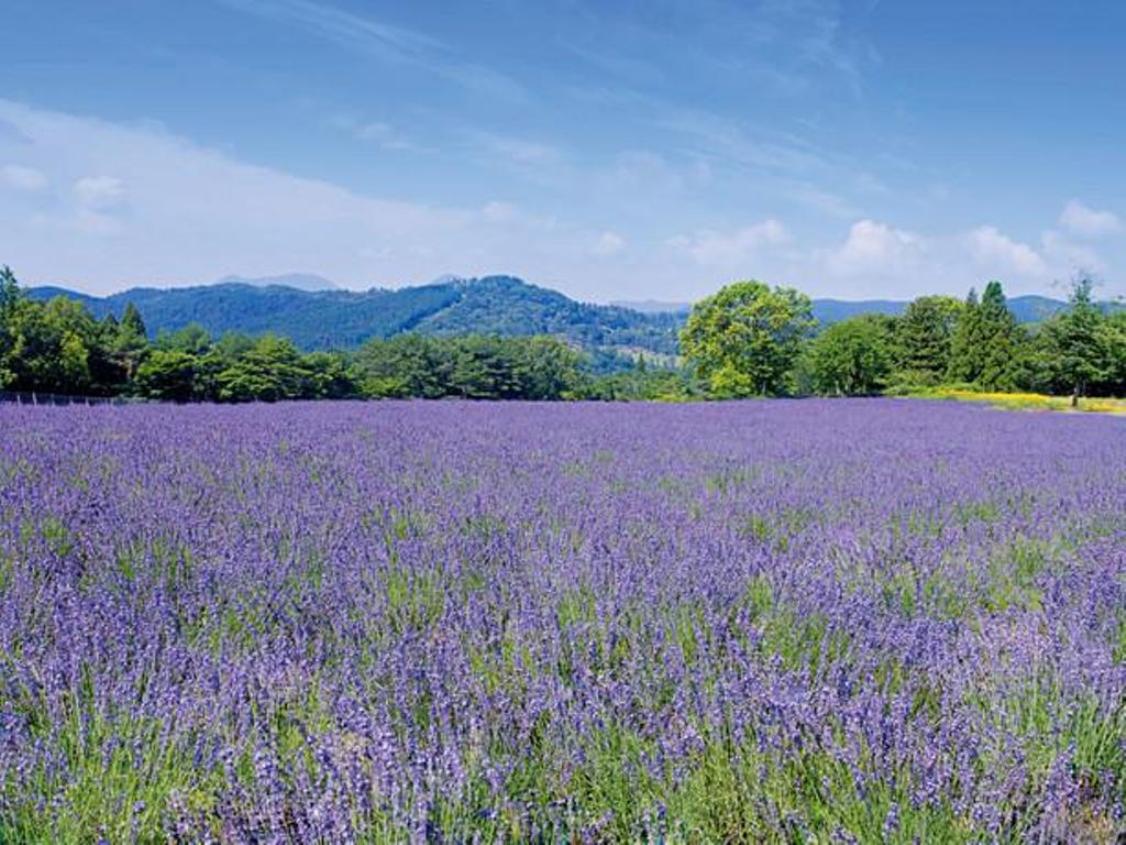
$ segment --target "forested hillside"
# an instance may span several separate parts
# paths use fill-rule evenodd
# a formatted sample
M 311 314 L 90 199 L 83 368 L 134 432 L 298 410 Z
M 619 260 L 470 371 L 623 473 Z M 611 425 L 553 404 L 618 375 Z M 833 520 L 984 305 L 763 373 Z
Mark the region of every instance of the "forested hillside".
M 442 337 L 470 334 L 494 334 L 506 337 L 549 335 L 559 337 L 606 362 L 602 369 L 615 369 L 623 355 L 673 356 L 678 352 L 677 335 L 691 307 L 686 304 L 652 302 L 600 305 L 578 302 L 555 290 L 540 287 L 511 276 L 491 276 L 468 280 L 448 278 L 427 285 L 357 292 L 338 289 L 310 290 L 252 280 L 170 289 L 140 287 L 99 298 L 57 287 L 43 286 L 27 290 L 32 299 L 44 301 L 60 295 L 82 302 L 98 320 L 110 315 L 120 319 L 130 301 L 143 313 L 151 337 L 196 323 L 216 337 L 230 331 L 258 336 L 269 332 L 287 336 L 304 351 L 355 349 L 370 340 L 411 333 Z M 823 327 L 863 314 L 903 315 L 908 301 L 812 299 L 812 315 Z M 1009 307 L 1018 323 L 1039 323 L 1067 307 L 1063 301 L 1041 296 L 1019 296 L 1009 299 Z
M 134 288 L 101 299 L 55 287 L 30 288 L 29 297 L 44 301 L 60 295 L 83 302 L 99 320 L 111 314 L 119 318 L 130 301 L 143 313 L 151 336 L 197 323 L 215 336 L 231 331 L 255 335 L 272 332 L 286 335 L 304 350 L 351 349 L 373 338 L 386 338 L 409 332 L 441 336 L 475 333 L 508 336 L 555 335 L 587 350 L 625 349 L 664 354 L 676 353 L 676 335 L 683 318 L 668 314 L 645 314 L 619 307 L 580 303 L 559 293 L 503 275 L 472 280 L 452 280 L 423 286 L 355 292 L 339 290 L 303 291 L 291 287 L 225 284 L 170 289 Z

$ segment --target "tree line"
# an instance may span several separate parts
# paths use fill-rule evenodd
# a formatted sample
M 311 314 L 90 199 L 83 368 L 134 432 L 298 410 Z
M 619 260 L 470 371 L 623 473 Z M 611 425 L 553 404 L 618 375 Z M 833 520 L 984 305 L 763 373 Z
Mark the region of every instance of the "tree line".
M 1126 311 L 1108 313 L 1092 300 L 1092 282 L 1082 277 L 1073 284 L 1068 308 L 1037 326 L 1020 326 L 1008 308 L 1000 282 L 988 282 L 980 297 L 921 296 L 910 303 L 901 316 L 862 315 L 818 329 L 808 297 L 793 289 L 750 281 L 733 283 L 695 305 L 680 335 L 682 366 L 658 365 L 641 357 L 624 369 L 606 373 L 602 356 L 584 354 L 557 337 L 429 336 L 410 334 L 372 340 L 353 352 L 301 352 L 290 339 L 271 334 L 256 337 L 230 332 L 215 338 L 197 323 L 149 340 L 142 315 L 129 303 L 118 321 L 112 314 L 99 321 L 80 303 L 61 296 L 42 303 L 26 297 L 9 268 L 0 269 L 0 389 L 85 396 L 124 396 L 167 401 L 272 401 L 288 399 L 397 398 L 664 400 L 794 395 L 871 395 L 953 384 L 995 391 L 1021 390 L 1075 396 L 1126 395 Z
M 865 314 L 817 329 L 808 297 L 792 288 L 770 287 L 758 281 L 737 282 L 696 304 L 681 335 L 681 350 L 711 396 L 726 398 L 789 395 L 868 395 L 906 392 L 950 383 L 987 391 L 1022 391 L 1079 396 L 1126 396 L 1126 311 L 1106 311 L 1093 300 L 1091 279 L 1080 277 L 1073 284 L 1067 308 L 1037 326 L 1020 326 L 1007 305 L 1001 282 L 989 281 L 980 297 L 972 289 L 965 301 L 947 296 L 922 296 L 911 302 L 901 316 Z
M 120 320 L 111 315 L 99 321 L 80 303 L 62 296 L 41 303 L 25 296 L 9 268 L 0 269 L 0 390 L 88 396 L 129 396 L 151 400 L 226 402 L 395 397 L 552 400 L 571 398 L 641 398 L 656 394 L 647 384 L 677 380 L 677 374 L 647 376 L 645 367 L 631 377 L 601 377 L 588 370 L 585 356 L 555 336 L 505 337 L 481 335 L 433 337 L 409 334 L 371 341 L 352 353 L 300 351 L 290 339 L 273 334 L 254 337 L 230 331 L 216 338 L 196 323 L 149 340 L 141 313 L 128 303 Z

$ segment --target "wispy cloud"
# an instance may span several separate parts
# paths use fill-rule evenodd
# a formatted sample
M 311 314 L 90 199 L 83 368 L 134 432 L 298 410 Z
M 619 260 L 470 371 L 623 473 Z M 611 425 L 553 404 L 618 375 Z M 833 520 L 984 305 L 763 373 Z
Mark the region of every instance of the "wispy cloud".
M 488 155 L 523 167 L 540 167 L 556 165 L 564 160 L 565 154 L 561 148 L 548 142 L 482 130 L 466 129 L 463 136 Z
M 373 144 L 384 150 L 422 152 L 431 148 L 415 142 L 397 127 L 387 121 L 361 119 L 353 115 L 341 114 L 334 117 L 329 121 L 332 126 L 350 135 L 360 141 Z
M 574 4 L 571 12 L 585 18 L 585 39 L 571 38 L 560 44 L 578 58 L 619 81 L 645 89 L 669 84 L 668 71 L 653 57 L 675 55 L 679 66 L 692 71 L 681 76 L 739 80 L 759 94 L 792 97 L 829 84 L 858 96 L 862 89 L 864 70 L 880 61 L 871 44 L 845 24 L 839 3 L 834 0 L 676 0 L 652 6 L 652 14 L 638 14 L 634 7 L 628 15 L 618 15 L 611 4 Z
M 811 145 L 792 135 L 773 135 L 745 128 L 736 120 L 707 111 L 670 107 L 654 120 L 658 125 L 687 137 L 699 152 L 741 167 L 796 174 L 811 174 L 827 170 L 831 164 L 829 158 Z
M 301 25 L 316 33 L 341 43 L 349 44 L 396 59 L 415 60 L 433 52 L 446 49 L 440 41 L 417 31 L 392 25 L 311 0 L 219 0 L 224 4 L 236 9 L 258 15 Z
M 387 61 L 412 65 L 474 92 L 519 101 L 525 98 L 526 92 L 519 82 L 493 69 L 460 59 L 452 46 L 425 33 L 387 23 L 369 16 L 357 14 L 326 3 L 309 0 L 217 0 L 233 9 L 297 26 L 317 36 Z
M 855 219 L 862 216 L 862 211 L 859 206 L 837 193 L 819 187 L 810 183 L 798 183 L 784 187 L 786 194 L 794 201 L 809 208 L 838 219 Z

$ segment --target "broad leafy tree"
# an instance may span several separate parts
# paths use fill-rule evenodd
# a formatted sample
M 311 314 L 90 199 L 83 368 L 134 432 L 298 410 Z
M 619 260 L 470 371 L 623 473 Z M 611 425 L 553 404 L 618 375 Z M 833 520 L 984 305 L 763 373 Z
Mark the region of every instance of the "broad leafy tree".
M 98 338 L 98 324 L 82 305 L 64 297 L 57 297 L 44 304 L 22 300 L 15 307 L 7 330 L 9 346 L 5 367 L 9 387 L 16 390 L 55 393 L 91 393 L 97 387 L 91 378 L 90 353 Z
M 830 325 L 811 342 L 808 360 L 809 372 L 814 392 L 824 395 L 871 395 L 879 393 L 885 386 L 895 364 L 895 346 L 894 321 L 880 315 L 863 315 Z
M 240 356 L 228 367 L 218 374 L 219 398 L 226 401 L 272 401 L 301 398 L 303 390 L 303 382 L 307 374 L 302 365 L 301 356 L 295 345 L 287 338 L 267 334 L 257 340 L 253 347 Z
M 158 348 L 152 351 L 139 366 L 135 376 L 135 389 L 141 395 L 148 398 L 170 401 L 188 401 L 196 398 L 196 372 L 199 360 L 195 355 L 184 351 Z
M 733 283 L 695 305 L 681 334 L 682 354 L 694 365 L 714 396 L 721 397 L 737 397 L 777 395 L 785 392 L 789 375 L 815 325 L 809 297 L 791 288 L 779 287 L 771 288 L 757 280 Z

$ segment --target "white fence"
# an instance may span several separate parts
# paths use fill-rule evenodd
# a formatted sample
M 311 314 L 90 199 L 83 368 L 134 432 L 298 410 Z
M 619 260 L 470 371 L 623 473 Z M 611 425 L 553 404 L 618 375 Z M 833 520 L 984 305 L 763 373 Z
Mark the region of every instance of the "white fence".
M 0 403 L 12 403 L 22 405 L 47 405 L 54 406 L 77 405 L 119 405 L 134 404 L 141 400 L 119 397 L 76 396 L 37 392 L 0 391 Z

